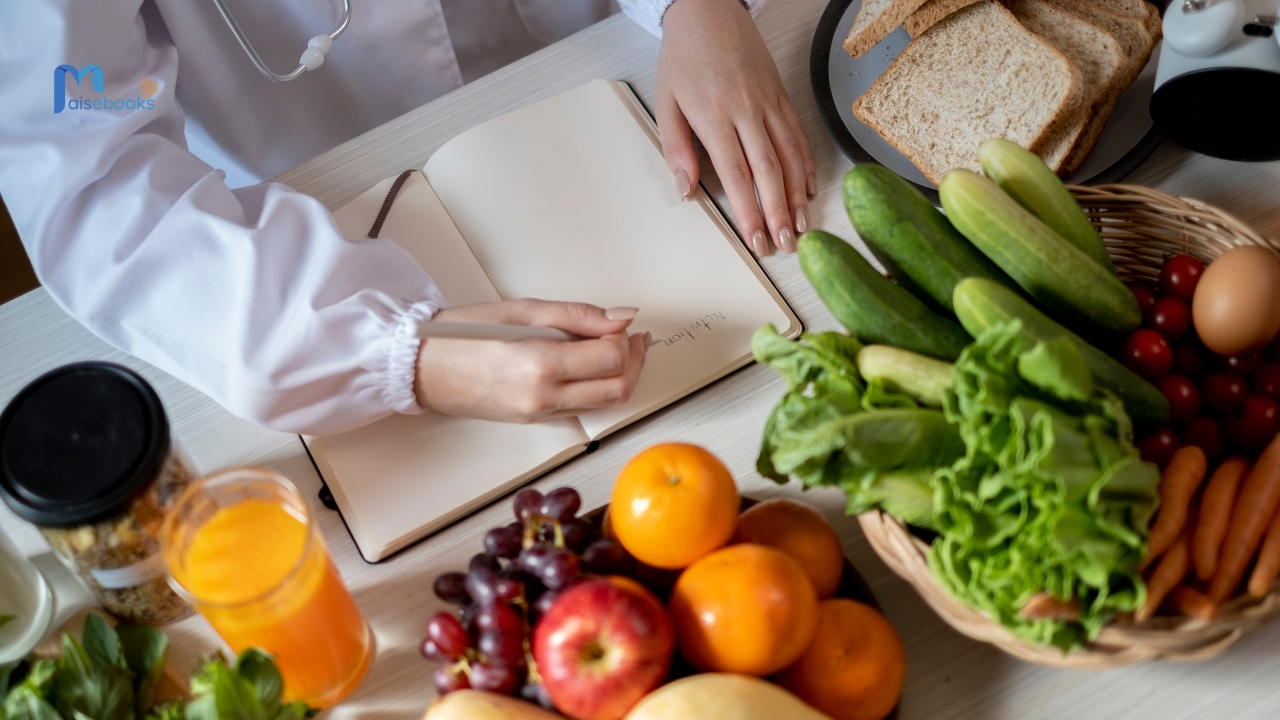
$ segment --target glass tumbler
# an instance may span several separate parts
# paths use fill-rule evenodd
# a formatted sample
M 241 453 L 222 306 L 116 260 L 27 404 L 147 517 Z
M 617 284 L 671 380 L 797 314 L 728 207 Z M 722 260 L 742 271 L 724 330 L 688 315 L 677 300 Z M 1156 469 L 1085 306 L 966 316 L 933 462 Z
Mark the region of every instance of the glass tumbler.
M 18 660 L 23 657 L 42 639 L 50 623 L 53 603 L 50 589 L 39 571 L 4 532 L 0 529 L 0 665 Z
M 161 533 L 164 562 L 174 588 L 191 602 L 236 653 L 257 647 L 273 655 L 283 676 L 286 701 L 302 701 L 316 708 L 330 707 L 350 694 L 362 681 L 373 656 L 372 634 L 331 559 L 308 505 L 287 478 L 263 468 L 235 468 L 212 475 L 188 487 L 170 512 Z

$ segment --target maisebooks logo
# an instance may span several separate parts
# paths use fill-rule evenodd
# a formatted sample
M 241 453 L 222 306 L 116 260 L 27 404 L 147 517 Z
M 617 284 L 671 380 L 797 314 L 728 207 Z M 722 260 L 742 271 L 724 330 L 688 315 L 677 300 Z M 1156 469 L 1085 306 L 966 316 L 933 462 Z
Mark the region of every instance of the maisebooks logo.
M 140 81 L 138 94 L 133 98 L 105 98 L 104 73 L 100 66 L 91 64 L 79 69 L 69 65 L 60 65 L 55 69 L 53 81 L 54 99 L 54 114 L 61 113 L 64 109 L 77 110 L 153 110 L 155 106 L 154 96 L 159 90 L 158 82 L 151 78 L 144 78 Z M 84 91 L 84 80 L 88 80 L 92 91 L 104 97 L 94 98 L 86 98 L 79 94 L 74 98 L 67 99 L 67 80 L 68 76 L 75 81 L 78 90 Z

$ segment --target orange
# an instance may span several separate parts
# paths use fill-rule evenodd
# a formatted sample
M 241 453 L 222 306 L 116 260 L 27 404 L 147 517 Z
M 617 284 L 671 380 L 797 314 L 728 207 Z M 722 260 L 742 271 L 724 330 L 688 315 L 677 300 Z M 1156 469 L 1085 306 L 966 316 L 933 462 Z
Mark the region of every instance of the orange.
M 721 549 L 697 561 L 681 574 L 671 595 L 670 608 L 682 655 L 698 669 L 764 676 L 778 671 L 795 662 L 811 643 L 817 625 L 818 601 L 812 585 L 798 564 L 783 552 L 762 545 L 745 543 Z
M 776 548 L 794 559 L 813 583 L 819 600 L 835 596 L 844 568 L 843 550 L 839 537 L 823 516 L 810 506 L 787 499 L 776 498 L 753 505 L 740 516 L 733 542 L 756 543 Z
M 881 613 L 864 604 L 845 599 L 833 599 L 821 602 L 814 641 L 797 662 L 775 679 L 779 684 L 834 720 L 880 720 L 889 714 L 898 702 L 905 676 L 905 651 L 897 632 Z
M 736 526 L 740 503 L 736 486 L 730 472 L 713 454 L 698 446 L 680 443 L 655 445 L 634 457 L 622 470 L 614 487 L 609 510 L 610 523 L 619 541 L 635 558 L 651 566 L 663 569 L 679 569 L 729 542 Z

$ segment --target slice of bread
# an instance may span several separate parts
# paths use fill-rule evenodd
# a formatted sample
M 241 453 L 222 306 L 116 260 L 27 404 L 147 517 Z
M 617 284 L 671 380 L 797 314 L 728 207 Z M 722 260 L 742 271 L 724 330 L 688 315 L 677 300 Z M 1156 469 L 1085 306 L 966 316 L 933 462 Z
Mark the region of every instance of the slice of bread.
M 1151 4 L 1145 0 L 1082 0 L 1082 2 L 1090 3 L 1102 9 L 1119 15 L 1133 17 L 1145 21 L 1147 11 L 1145 7 Z
M 904 26 L 912 38 L 917 38 L 938 22 L 947 16 L 979 1 L 980 0 L 928 0 L 902 22 Z
M 1151 4 L 1146 20 L 1117 14 L 1104 9 L 1093 0 L 1043 0 L 1104 30 L 1119 42 L 1128 59 L 1125 70 L 1120 74 L 1107 97 L 1096 111 L 1070 153 L 1062 170 L 1063 174 L 1073 174 L 1081 167 L 1097 143 L 1119 96 L 1125 92 L 1145 67 L 1161 35 L 1158 10 Z M 1153 15 L 1157 23 L 1153 26 L 1150 19 Z
M 1084 102 L 1079 105 L 1072 121 L 1056 133 L 1042 156 L 1051 169 L 1059 173 L 1064 172 L 1073 149 L 1087 130 L 1091 119 L 1106 102 L 1117 80 L 1128 65 L 1129 61 L 1118 42 L 1110 35 L 1100 28 L 1041 0 L 1017 0 L 1011 10 L 1023 25 L 1060 51 L 1080 69 L 1084 85 Z
M 1082 74 L 1064 55 L 1022 26 L 1008 10 L 994 0 L 983 0 L 949 16 L 908 45 L 868 91 L 853 104 L 854 115 L 910 159 L 934 185 L 948 172 L 959 167 L 979 170 L 978 148 L 986 139 L 1003 137 L 1035 152 L 1042 151 L 1056 130 L 1068 122 L 1083 96 Z
M 852 57 L 861 58 L 894 30 L 902 24 L 904 20 L 921 6 L 926 0 L 863 0 L 843 47 Z

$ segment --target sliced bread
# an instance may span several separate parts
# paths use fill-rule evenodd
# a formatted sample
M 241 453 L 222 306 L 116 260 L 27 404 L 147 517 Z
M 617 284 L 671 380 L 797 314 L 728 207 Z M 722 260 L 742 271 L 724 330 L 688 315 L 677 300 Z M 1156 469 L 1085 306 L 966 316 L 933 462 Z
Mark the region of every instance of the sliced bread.
M 1116 82 L 1129 63 L 1120 45 L 1113 37 L 1100 28 L 1041 0 L 1018 0 L 1011 10 L 1022 24 L 1064 54 L 1082 73 L 1084 100 L 1079 106 L 1071 122 L 1056 132 L 1042 156 L 1051 169 L 1059 173 L 1064 172 L 1073 149 L 1087 130 L 1091 119 L 1106 102 Z
M 845 50 L 854 57 L 861 58 L 894 30 L 902 24 L 904 20 L 921 6 L 926 0 L 863 0 L 849 33 L 843 44 Z
M 1104 30 L 1119 42 L 1128 60 L 1125 71 L 1120 74 L 1108 95 L 1095 111 L 1086 128 L 1070 152 L 1062 172 L 1071 175 L 1079 169 L 1097 144 L 1117 99 L 1126 91 L 1145 67 L 1161 35 L 1159 23 L 1154 26 L 1154 33 L 1150 21 L 1114 13 L 1104 9 L 1092 0 L 1043 0 L 1069 13 Z M 1160 12 L 1152 5 L 1151 10 L 1158 22 Z
M 1021 25 L 1014 15 L 994 0 L 983 0 L 945 18 L 909 45 L 853 107 L 855 115 L 911 160 L 934 185 L 952 168 L 980 169 L 977 152 L 981 143 L 993 137 L 1005 138 L 1035 152 L 1042 152 L 1055 131 L 1071 120 L 1073 111 L 1083 102 L 1082 73 L 1061 53 Z
M 913 39 L 919 37 L 930 28 L 945 17 L 957 11 L 975 3 L 980 0 L 928 0 L 902 22 L 904 26 Z

